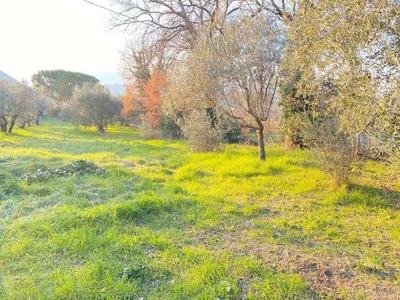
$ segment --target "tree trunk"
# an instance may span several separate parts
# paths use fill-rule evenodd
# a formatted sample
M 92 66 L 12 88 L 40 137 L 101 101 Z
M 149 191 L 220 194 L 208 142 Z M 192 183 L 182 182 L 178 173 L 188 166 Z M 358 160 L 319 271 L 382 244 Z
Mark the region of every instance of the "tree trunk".
M 12 131 L 14 127 L 17 117 L 18 116 L 13 116 L 11 119 L 10 125 L 8 129 L 8 133 L 12 133 Z
M 7 121 L 6 117 L 2 116 L 4 117 L 1 117 L 0 122 L 0 130 L 3 132 L 7 132 Z
M 259 159 L 263 161 L 266 160 L 265 151 L 264 141 L 264 137 L 263 133 L 264 127 L 260 121 L 261 124 L 260 129 L 256 130 L 258 142 L 259 155 Z
M 24 121 L 19 127 L 19 128 L 24 129 L 25 129 L 25 127 L 26 123 Z
M 38 125 L 39 125 L 39 118 L 38 116 L 35 120 L 35 124 Z
M 97 131 L 101 133 L 104 133 L 104 128 L 102 124 L 99 124 L 95 127 L 97 127 Z

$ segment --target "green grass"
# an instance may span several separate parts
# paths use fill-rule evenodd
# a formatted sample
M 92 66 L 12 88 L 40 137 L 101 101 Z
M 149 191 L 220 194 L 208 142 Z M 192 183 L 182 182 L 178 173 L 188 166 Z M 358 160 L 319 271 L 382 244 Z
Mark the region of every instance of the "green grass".
M 91 128 L 78 130 L 67 124 L 47 119 L 42 125 L 16 131 L 12 135 L 0 133 L 0 299 L 400 299 L 400 173 L 377 162 L 368 162 L 364 171 L 347 187 L 336 187 L 309 153 L 304 151 L 286 151 L 281 145 L 267 146 L 267 162 L 258 162 L 256 146 L 228 145 L 219 153 L 191 153 L 184 142 L 142 139 L 131 129 L 112 125 L 105 134 L 98 134 Z M 22 176 L 42 168 L 53 169 L 62 168 L 77 160 L 89 160 L 105 171 L 101 174 L 86 174 L 79 176 L 50 177 L 42 181 L 28 183 Z

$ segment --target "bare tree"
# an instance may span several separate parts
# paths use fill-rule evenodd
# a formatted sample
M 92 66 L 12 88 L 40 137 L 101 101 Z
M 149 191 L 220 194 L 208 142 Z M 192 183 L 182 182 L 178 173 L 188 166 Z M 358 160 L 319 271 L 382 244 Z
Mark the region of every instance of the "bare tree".
M 117 12 L 113 11 L 112 27 L 121 27 L 130 28 L 136 30 L 140 29 L 147 34 L 151 34 L 163 32 L 163 40 L 166 41 L 176 40 L 177 37 L 186 42 L 193 42 L 196 38 L 199 27 L 211 23 L 218 27 L 230 17 L 245 13 L 243 14 L 254 16 L 261 12 L 266 11 L 276 16 L 281 19 L 293 20 L 297 5 L 298 0 L 145 0 L 132 1 L 120 0 L 110 0 L 111 3 L 119 8 Z
M 127 83 L 132 83 L 134 80 L 138 86 L 142 88 L 155 70 L 164 72 L 175 63 L 175 54 L 166 43 L 159 42 L 153 44 L 152 41 L 147 41 L 143 40 L 138 43 L 131 42 L 127 43 L 125 49 L 121 52 L 120 59 L 120 70 L 121 74 Z
M 135 1 L 113 0 L 110 2 L 120 7 L 119 14 L 115 14 L 111 23 L 113 27 L 124 27 L 127 29 L 139 30 L 149 36 L 157 36 L 159 40 L 166 42 L 172 42 L 181 47 L 186 48 L 195 41 L 199 27 L 208 23 L 215 23 L 217 19 L 224 20 L 242 8 L 245 2 L 241 0 L 160 0 Z
M 277 17 L 281 20 L 292 21 L 294 19 L 298 5 L 299 0 L 253 0 L 255 1 L 248 1 L 253 3 L 250 5 L 255 8 L 256 12 L 266 11 Z

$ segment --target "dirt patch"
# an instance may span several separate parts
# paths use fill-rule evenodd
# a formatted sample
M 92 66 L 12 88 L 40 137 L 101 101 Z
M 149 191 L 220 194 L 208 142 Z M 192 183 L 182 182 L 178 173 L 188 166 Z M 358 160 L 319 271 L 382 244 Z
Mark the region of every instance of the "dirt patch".
M 326 295 L 338 300 L 351 298 L 360 299 L 360 297 L 379 300 L 384 299 L 391 300 L 400 299 L 400 286 L 390 281 L 400 274 L 399 270 L 389 266 L 382 270 L 368 270 L 358 267 L 359 263 L 357 258 L 344 255 L 328 255 L 315 252 L 313 253 L 308 249 L 300 249 L 292 246 L 284 245 L 260 245 L 259 243 L 243 242 L 243 239 L 240 244 L 254 245 L 241 250 L 264 261 L 266 265 L 271 266 L 276 272 L 293 272 L 301 275 L 303 279 L 307 282 L 316 295 L 320 295 L 322 300 Z M 233 248 L 237 248 L 237 245 L 232 244 Z M 343 293 L 346 297 L 342 298 Z
M 297 273 L 306 281 L 315 295 L 312 299 L 322 299 L 331 298 L 339 300 L 346 299 L 396 300 L 400 299 L 400 285 L 395 281 L 400 275 L 400 269 L 395 266 L 385 266 L 381 269 L 370 268 L 363 265 L 358 257 L 345 254 L 327 254 L 328 245 L 315 242 L 304 245 L 288 245 L 262 242 L 247 235 L 248 230 L 254 229 L 254 224 L 250 219 L 239 226 L 240 230 L 203 232 L 200 239 L 197 235 L 197 242 L 206 247 L 215 247 L 215 245 L 203 244 L 210 240 L 207 235 L 218 236 L 218 248 L 242 256 L 250 256 L 262 260 L 269 270 L 276 272 Z M 246 291 L 245 279 L 241 284 L 241 290 Z

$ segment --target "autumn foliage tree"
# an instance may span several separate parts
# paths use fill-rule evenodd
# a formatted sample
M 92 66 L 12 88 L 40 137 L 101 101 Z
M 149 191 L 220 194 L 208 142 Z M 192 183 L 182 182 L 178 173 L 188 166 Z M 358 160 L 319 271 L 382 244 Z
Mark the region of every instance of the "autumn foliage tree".
M 128 44 L 121 56 L 121 73 L 125 80 L 125 84 L 126 92 L 122 99 L 124 104 L 123 117 L 127 123 L 138 123 L 144 116 L 150 124 L 154 128 L 158 126 L 159 113 L 161 105 L 161 91 L 166 85 L 166 71 L 171 65 L 173 60 L 168 53 L 168 47 L 164 44 L 160 43 L 156 45 L 148 45 L 143 41 L 140 45 Z
M 137 123 L 142 116 L 148 118 L 152 127 L 155 128 L 158 126 L 161 108 L 163 102 L 161 94 L 167 83 L 165 71 L 155 70 L 147 80 L 140 84 L 143 81 L 132 81 L 125 84 L 126 92 L 122 98 L 124 106 L 122 111 L 122 115 L 126 123 L 131 123 L 129 122 Z
M 137 123 L 140 115 L 143 111 L 141 101 L 142 95 L 137 83 L 133 81 L 134 82 L 129 82 L 125 83 L 125 93 L 122 97 L 123 107 L 121 114 L 125 124 L 127 125 L 130 123 Z
M 164 88 L 165 88 L 167 83 L 166 76 L 165 72 L 159 70 L 155 70 L 143 88 L 144 96 L 142 100 L 142 105 L 154 128 L 158 126 L 161 108 L 163 101 L 161 93 Z

